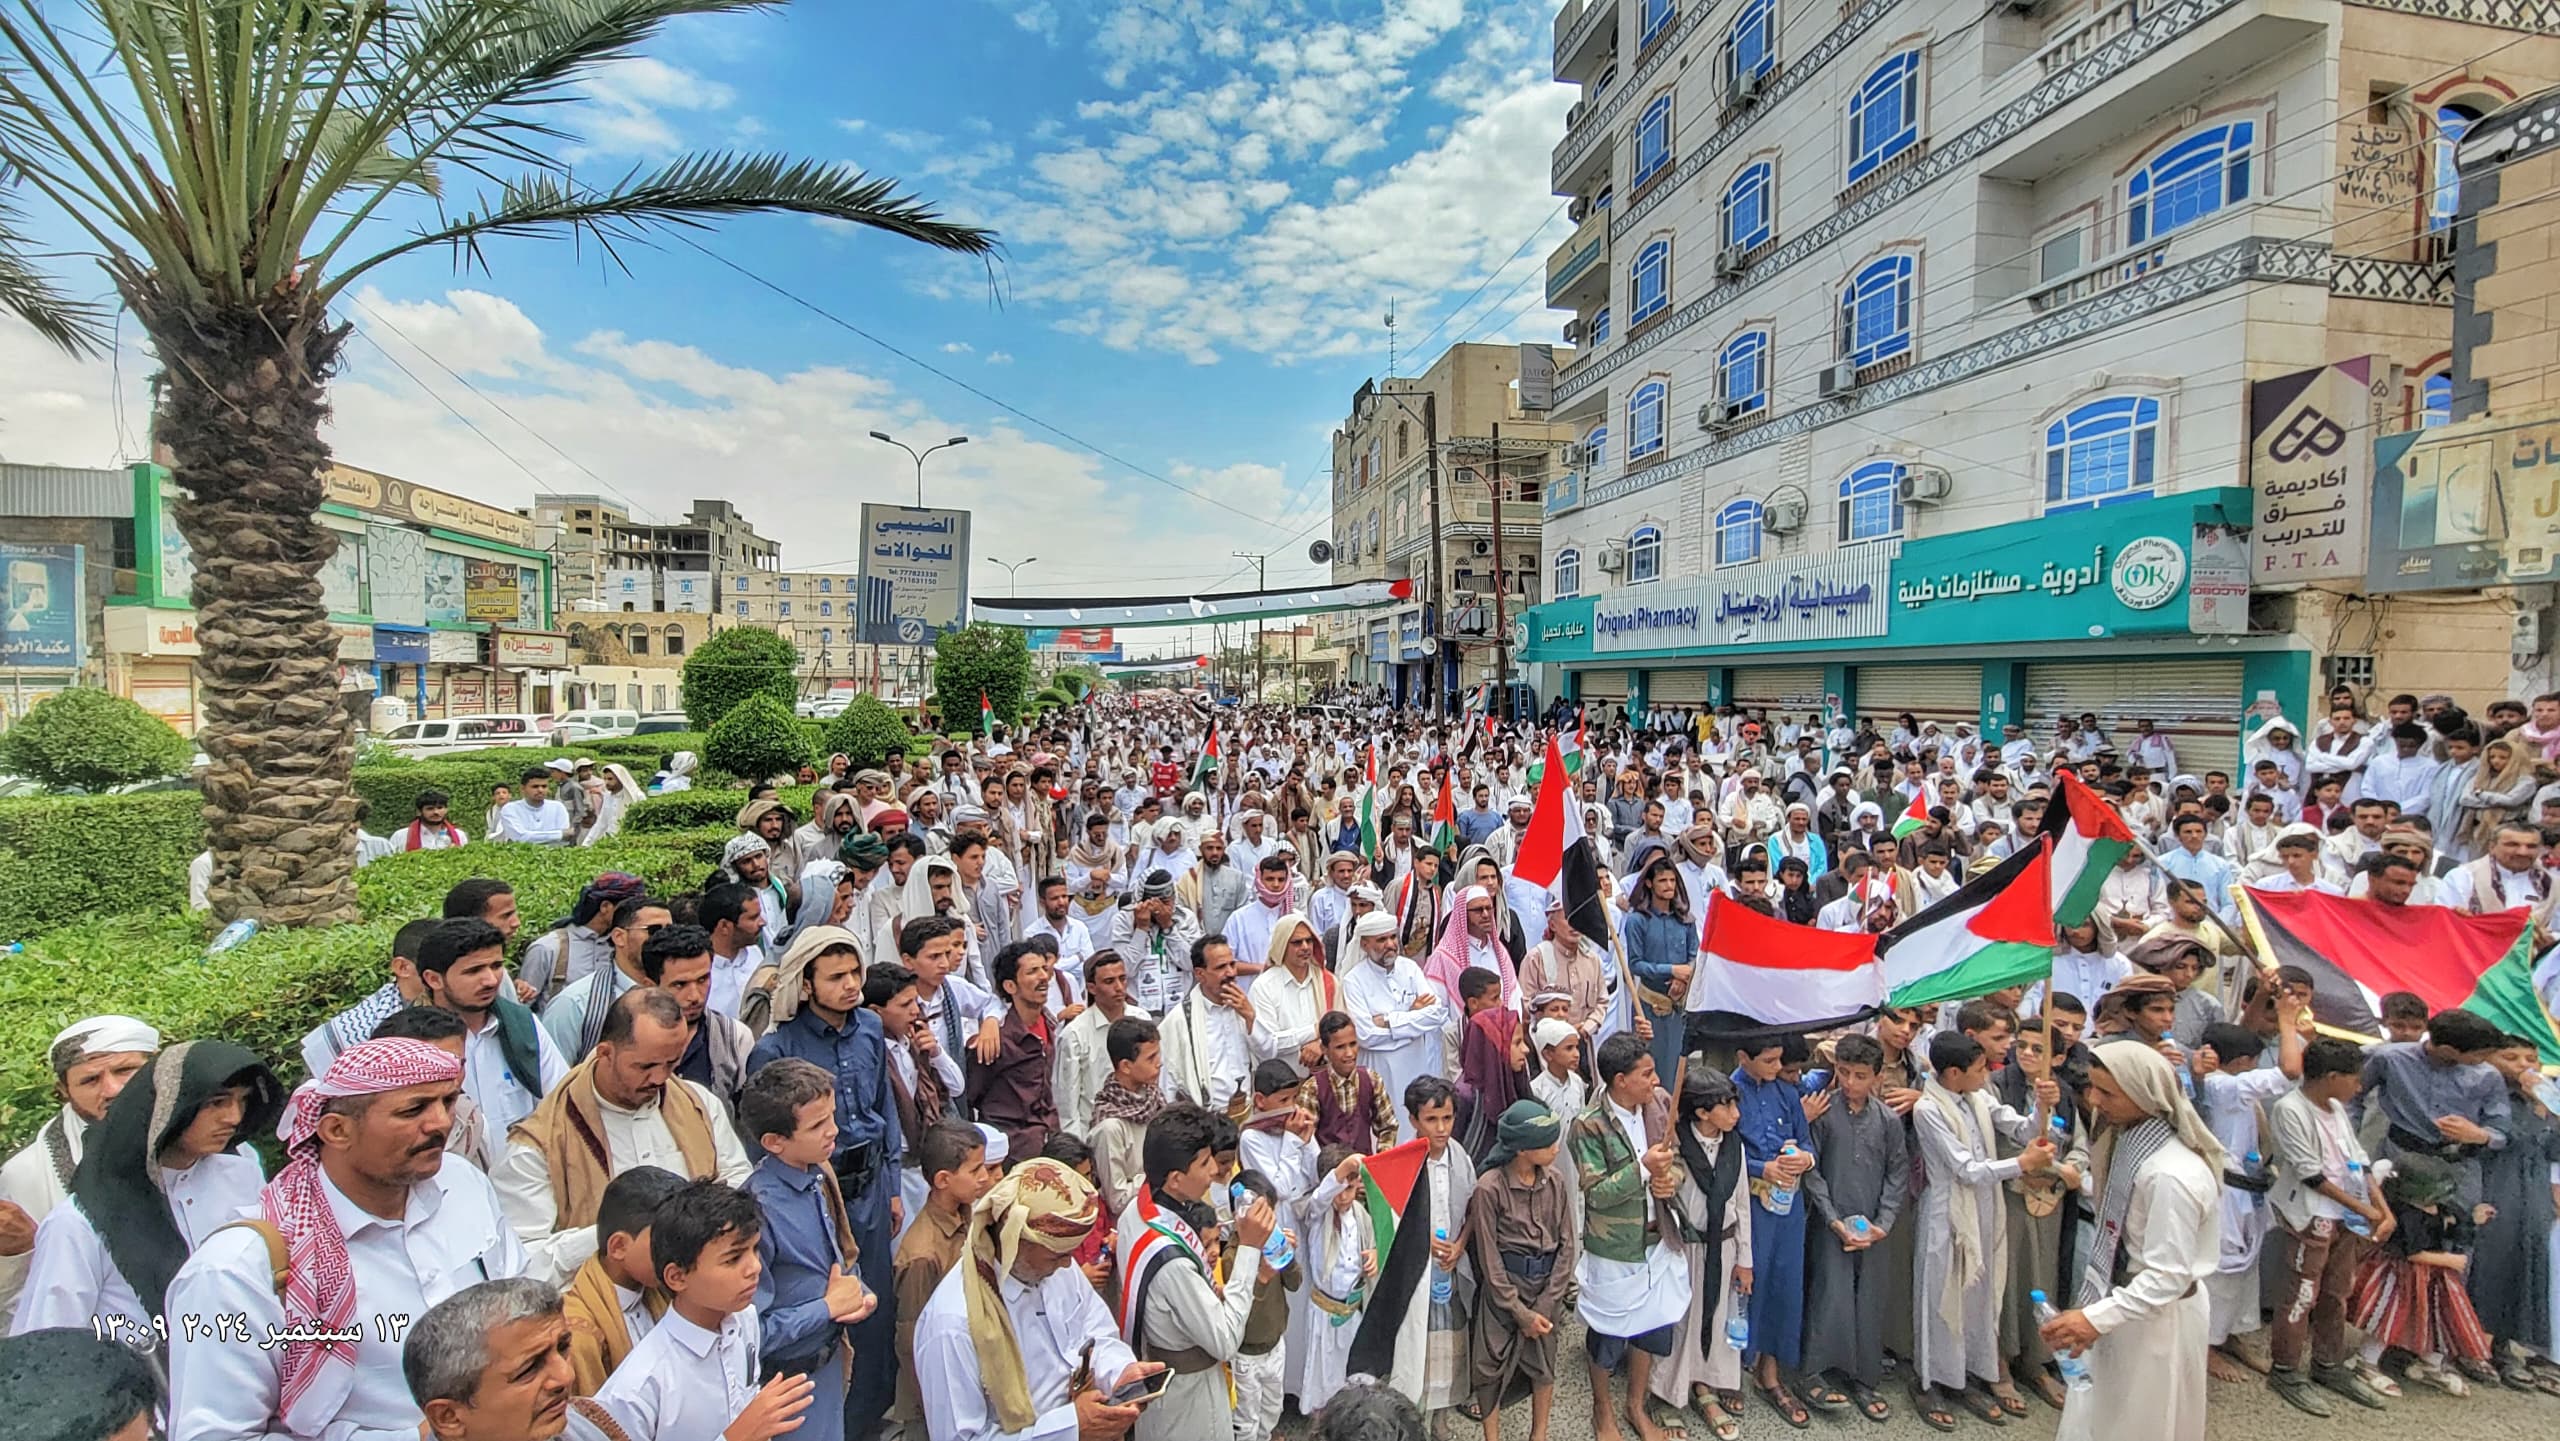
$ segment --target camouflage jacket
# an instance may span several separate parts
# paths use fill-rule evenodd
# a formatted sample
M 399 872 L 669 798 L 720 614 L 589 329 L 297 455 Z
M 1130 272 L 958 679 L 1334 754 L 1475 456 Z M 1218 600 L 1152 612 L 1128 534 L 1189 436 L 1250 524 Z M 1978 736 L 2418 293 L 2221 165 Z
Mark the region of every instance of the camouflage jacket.
M 1631 1150 L 1604 1091 L 1572 1124 L 1567 1135 L 1584 1204 L 1583 1247 L 1601 1259 L 1640 1264 L 1659 1234 L 1660 1223 L 1639 1154 Z M 1648 1146 L 1670 1137 L 1670 1099 L 1659 1087 L 1640 1112 Z M 1683 1173 L 1675 1161 L 1674 1181 Z

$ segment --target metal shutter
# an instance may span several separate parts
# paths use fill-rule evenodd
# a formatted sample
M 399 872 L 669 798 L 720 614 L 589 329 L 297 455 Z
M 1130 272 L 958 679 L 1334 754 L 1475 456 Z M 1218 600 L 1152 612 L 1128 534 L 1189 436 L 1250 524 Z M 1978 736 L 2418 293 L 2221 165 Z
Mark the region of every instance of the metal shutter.
M 1579 699 L 1584 702 L 1603 701 L 1623 703 L 1630 695 L 1629 672 L 1622 670 L 1588 670 L 1577 673 Z
M 1745 707 L 1769 709 L 1774 720 L 1779 713 L 1817 712 L 1823 709 L 1822 668 L 1818 665 L 1749 667 L 1736 669 L 1733 674 L 1733 703 Z
M 2237 659 L 2213 660 L 2159 660 L 2030 664 L 2026 669 L 2026 713 L 2030 736 L 2041 749 L 2050 743 L 2059 717 L 2094 711 L 2120 753 L 2131 745 L 2133 720 L 2146 717 L 2172 742 L 2181 771 L 2196 774 L 2219 768 L 2239 779 L 2239 719 L 2243 704 L 2242 662 Z
M 1700 706 L 1708 703 L 1708 679 L 1705 670 L 1655 671 L 1648 675 L 1647 692 L 1649 704 L 1656 705 Z
M 1935 722 L 1944 731 L 1956 722 L 1975 722 L 1981 707 L 1981 673 L 1979 665 L 1880 665 L 1855 668 L 1856 711 L 1861 718 L 1875 721 L 1888 734 L 1897 716 L 1908 710 L 1921 722 Z

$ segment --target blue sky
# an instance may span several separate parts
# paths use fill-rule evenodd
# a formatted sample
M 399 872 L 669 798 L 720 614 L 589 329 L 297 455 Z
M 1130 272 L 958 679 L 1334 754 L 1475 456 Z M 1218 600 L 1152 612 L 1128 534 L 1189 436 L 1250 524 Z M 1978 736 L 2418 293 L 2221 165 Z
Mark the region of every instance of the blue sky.
M 992 291 L 982 267 L 874 234 L 779 218 L 732 223 L 704 239 L 722 254 L 999 399 L 1222 503 L 1208 504 L 1065 442 L 674 244 L 630 252 L 627 276 L 565 245 L 500 242 L 488 273 L 456 274 L 442 256 L 418 255 L 375 273 L 347 317 L 359 326 L 331 437 L 345 459 L 511 505 L 542 488 L 620 491 L 646 513 L 675 515 L 693 495 L 731 498 L 803 568 L 843 559 L 856 503 L 911 493 L 910 463 L 864 433 L 974 440 L 930 463 L 930 494 L 974 509 L 981 554 L 1037 557 L 1020 589 L 1060 594 L 1236 584 L 1229 549 L 1280 550 L 1272 580 L 1306 576 L 1305 541 L 1323 532 L 1327 436 L 1361 380 L 1386 369 L 1385 308 L 1396 301 L 1408 374 L 1454 338 L 1554 340 L 1560 318 L 1538 305 L 1544 256 L 1566 230 L 1544 176 L 1570 94 L 1545 74 L 1554 5 L 1480 0 L 949 0 L 909 6 L 803 2 L 772 14 L 687 21 L 647 54 L 599 75 L 572 117 L 580 173 L 602 176 L 702 147 L 776 148 L 894 174 L 955 216 L 996 228 L 1007 248 Z M 94 465 L 138 452 L 149 358 L 131 340 L 115 363 L 66 362 L 0 321 L 0 370 L 33 382 L 0 395 L 0 456 Z

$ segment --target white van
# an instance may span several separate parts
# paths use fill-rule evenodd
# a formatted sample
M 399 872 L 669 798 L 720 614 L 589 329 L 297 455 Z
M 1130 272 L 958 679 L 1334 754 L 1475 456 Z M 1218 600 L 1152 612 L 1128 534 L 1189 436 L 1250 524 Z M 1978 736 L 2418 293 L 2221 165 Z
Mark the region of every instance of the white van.
M 636 711 L 613 709 L 586 709 L 572 711 L 557 718 L 555 724 L 562 727 L 583 726 L 590 728 L 595 737 L 616 737 L 634 735 L 641 717 Z
M 511 714 L 483 714 L 413 722 L 383 733 L 378 739 L 404 757 L 417 760 L 464 750 L 514 747 L 549 748 L 549 735 L 558 725 L 551 718 L 523 713 Z

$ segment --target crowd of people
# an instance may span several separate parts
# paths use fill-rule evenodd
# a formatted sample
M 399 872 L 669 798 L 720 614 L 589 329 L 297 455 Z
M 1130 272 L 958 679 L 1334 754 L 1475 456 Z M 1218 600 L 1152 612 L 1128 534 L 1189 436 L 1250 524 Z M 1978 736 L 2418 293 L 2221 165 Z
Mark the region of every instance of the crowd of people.
M 2559 1395 L 2550 1309 L 2560 1145 L 2536 1037 L 2385 996 L 2388 1039 L 2326 1035 L 2309 1018 L 2311 978 L 2258 960 L 2235 886 L 2530 914 L 2550 928 L 2560 694 L 2468 715 L 2444 697 L 2394 697 L 2371 719 L 2343 692 L 2317 737 L 2266 719 L 2235 769 L 2181 769 L 2169 737 L 2078 716 L 2043 743 L 1920 722 L 1693 711 L 1439 720 L 1377 704 L 1221 710 L 1107 698 L 886 771 L 831 764 L 753 788 L 713 874 L 679 895 L 609 872 L 532 935 L 503 881 L 467 880 L 396 936 L 381 986 L 309 1033 L 290 1090 L 272 1058 L 112 1014 L 66 1026 L 51 1048 L 62 1108 L 0 1174 L 0 1307 L 18 1341 L 78 1331 L 138 1355 L 173 1440 L 777 1436 L 1268 1438 L 1287 1411 L 1368 1416 L 1397 1396 L 1438 1435 L 1525 1402 L 1540 1441 L 1576 1318 L 1598 1441 L 1660 1441 L 1680 1410 L 1718 1437 L 1829 1413 L 1999 1425 L 2050 1405 L 2070 1438 L 2202 1437 L 2209 1375 L 2265 1386 L 2312 1416 L 2482 1385 Z M 2031 843 L 2064 768 L 2106 797 L 2140 841 L 2055 951 L 2050 981 L 1811 1035 L 1693 1035 L 1689 1005 L 1710 898 L 1809 927 L 1886 933 Z M 1578 815 L 1600 858 L 1603 925 L 1518 871 L 1543 789 Z M 626 773 L 583 825 L 532 785 L 492 826 L 512 843 L 569 845 L 618 820 Z M 465 843 L 435 794 L 393 836 L 408 849 Z M 269 1177 L 251 1141 L 274 1135 L 285 1159 Z M 802 816 L 776 785 L 816 787 Z

